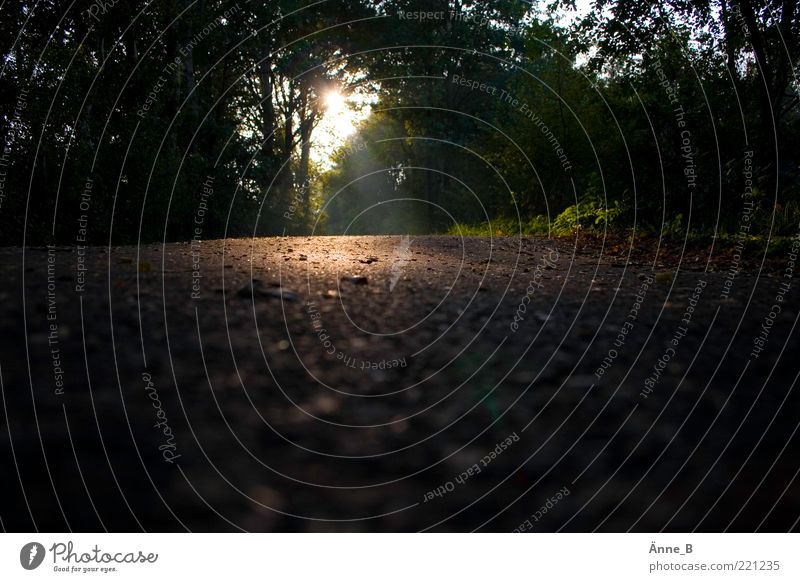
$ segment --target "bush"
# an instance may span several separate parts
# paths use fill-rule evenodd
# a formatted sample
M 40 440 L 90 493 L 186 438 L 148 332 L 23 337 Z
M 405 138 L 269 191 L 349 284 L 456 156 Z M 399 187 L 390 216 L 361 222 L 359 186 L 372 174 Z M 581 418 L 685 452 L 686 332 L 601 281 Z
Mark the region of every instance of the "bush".
M 578 230 L 600 230 L 619 225 L 623 210 L 619 201 L 615 201 L 609 206 L 596 195 L 588 194 L 579 200 L 577 204 L 569 207 L 556 217 L 553 223 L 553 234 L 560 235 L 565 235 L 573 233 Z

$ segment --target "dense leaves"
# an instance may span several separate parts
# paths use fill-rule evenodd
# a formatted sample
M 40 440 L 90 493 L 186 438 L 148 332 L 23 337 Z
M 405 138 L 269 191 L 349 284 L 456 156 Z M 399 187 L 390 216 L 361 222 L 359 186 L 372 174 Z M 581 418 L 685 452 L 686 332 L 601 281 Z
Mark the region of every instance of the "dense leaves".
M 4 139 L 0 217 L 2 243 L 97 243 L 309 232 L 443 232 L 458 223 L 478 224 L 494 219 L 563 228 L 718 229 L 736 231 L 742 211 L 742 192 L 752 192 L 762 231 L 795 232 L 798 215 L 798 100 L 796 70 L 800 13 L 793 2 L 738 0 L 642 2 L 630 0 L 599 0 L 583 17 L 565 21 L 571 2 L 535 5 L 517 1 L 345 0 L 239 3 L 228 0 L 169 0 L 162 2 L 82 2 L 67 5 L 57 2 L 11 2 L 0 8 L 3 58 L 0 98 Z M 322 96 L 333 87 L 374 92 L 370 115 L 355 134 L 344 140 L 328 166 L 316 168 L 311 155 L 324 111 Z

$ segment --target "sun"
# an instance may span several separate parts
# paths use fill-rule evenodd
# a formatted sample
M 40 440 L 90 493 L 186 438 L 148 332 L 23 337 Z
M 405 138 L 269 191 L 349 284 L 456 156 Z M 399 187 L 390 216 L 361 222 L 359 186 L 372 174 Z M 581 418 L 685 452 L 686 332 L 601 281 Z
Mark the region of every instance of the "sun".
M 346 138 L 355 131 L 356 121 L 356 113 L 349 98 L 341 92 L 337 90 L 331 90 L 323 95 L 323 102 L 325 111 L 323 121 L 326 129 L 335 140 L 342 140 Z
M 331 168 L 333 163 L 331 158 L 334 151 L 345 144 L 357 131 L 360 124 L 370 116 L 373 106 L 377 103 L 378 87 L 359 84 L 351 77 L 347 90 L 342 90 L 338 87 L 329 86 L 327 91 L 322 92 L 318 95 L 320 116 L 319 124 L 315 132 L 311 152 L 312 161 L 322 170 Z
M 325 95 L 323 99 L 327 115 L 336 115 L 341 113 L 347 106 L 346 98 L 342 93 L 336 90 L 330 90 Z
M 357 91 L 345 93 L 335 89 L 331 89 L 320 96 L 322 116 L 313 141 L 312 154 L 314 161 L 324 167 L 330 167 L 330 156 L 336 148 L 342 146 L 349 137 L 356 132 L 359 123 L 369 115 L 372 98 L 362 95 Z

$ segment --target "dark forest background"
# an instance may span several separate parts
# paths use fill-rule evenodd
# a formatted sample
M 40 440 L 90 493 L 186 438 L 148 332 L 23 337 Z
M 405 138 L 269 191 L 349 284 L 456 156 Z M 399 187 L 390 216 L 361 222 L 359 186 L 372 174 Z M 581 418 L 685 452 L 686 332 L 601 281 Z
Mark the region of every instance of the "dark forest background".
M 632 228 L 662 232 L 740 232 L 745 215 L 748 235 L 795 234 L 800 214 L 797 58 L 800 12 L 795 0 L 598 0 L 582 18 L 563 19 L 575 7 L 571 1 L 535 4 L 515 1 L 353 0 L 248 2 L 224 0 L 84 1 L 5 2 L 0 9 L 2 146 L 0 162 L 0 244 L 87 243 L 99 244 L 290 233 L 411 233 L 459 231 L 482 233 L 568 233 L 578 229 Z M 311 161 L 317 126 L 324 112 L 322 96 L 331 89 L 374 94 L 370 115 L 322 168 Z M 444 11 L 445 18 L 420 20 L 399 13 Z

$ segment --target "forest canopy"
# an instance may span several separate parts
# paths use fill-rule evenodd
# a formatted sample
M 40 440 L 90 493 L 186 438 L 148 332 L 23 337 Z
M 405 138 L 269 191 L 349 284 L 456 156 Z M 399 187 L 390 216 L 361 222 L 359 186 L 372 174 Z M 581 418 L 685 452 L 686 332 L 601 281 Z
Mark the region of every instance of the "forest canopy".
M 81 2 L 6 2 L 0 10 L 3 152 L 0 158 L 0 215 L 2 244 L 109 244 L 287 234 L 445 233 L 482 225 L 491 233 L 567 234 L 578 229 L 633 229 L 681 234 L 691 231 L 746 232 L 750 235 L 795 234 L 800 216 L 797 61 L 800 11 L 794 1 L 597 0 L 593 3 L 500 1 L 380 0 L 271 1 L 183 0 Z M 351 130 L 336 121 L 356 119 Z

